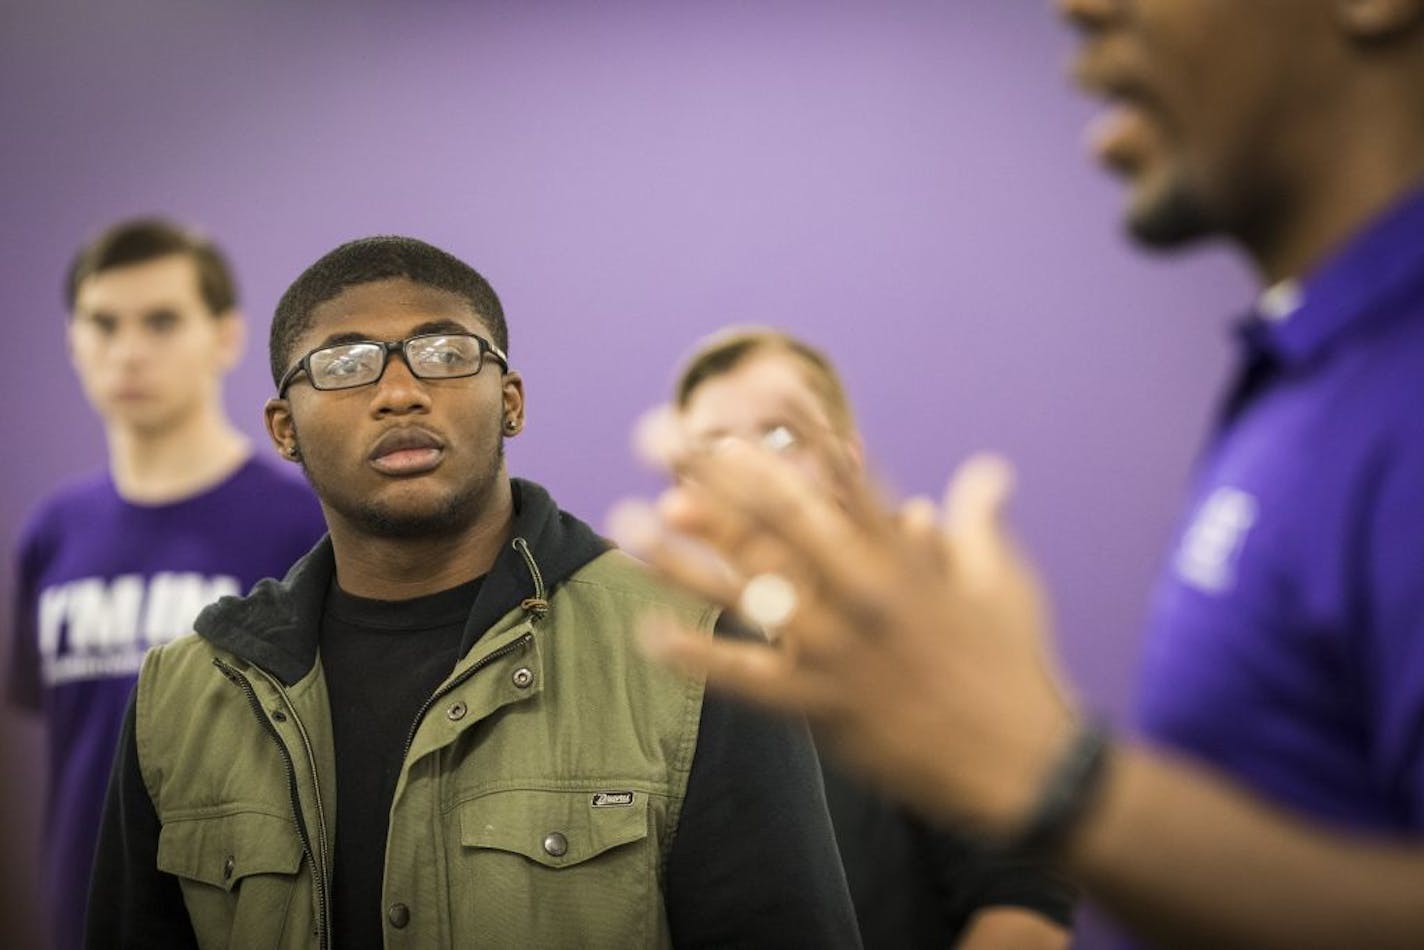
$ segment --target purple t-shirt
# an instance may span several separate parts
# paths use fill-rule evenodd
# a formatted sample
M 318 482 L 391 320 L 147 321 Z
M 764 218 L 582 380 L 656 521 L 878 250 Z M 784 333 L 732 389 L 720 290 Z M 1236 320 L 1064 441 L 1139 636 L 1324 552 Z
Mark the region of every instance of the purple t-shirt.
M 1424 193 L 1419 193 L 1374 223 L 1300 286 L 1300 302 L 1283 317 L 1258 316 L 1242 330 L 1246 364 L 1254 366 L 1250 391 L 1233 403 L 1203 456 L 1185 526 L 1151 609 L 1139 719 L 1147 737 L 1225 771 L 1249 788 L 1281 806 L 1341 828 L 1403 834 L 1424 831 Z
M 326 530 L 315 496 L 294 471 L 281 470 L 277 462 L 254 457 L 218 486 L 179 502 L 147 507 L 122 500 L 107 473 L 60 491 L 34 510 L 21 536 L 10 690 L 12 702 L 40 711 L 47 722 L 49 794 L 43 889 L 53 902 L 53 934 L 58 948 L 80 947 L 92 857 L 118 732 L 145 650 L 188 633 L 198 611 L 220 595 L 244 593 L 262 577 L 281 576 Z

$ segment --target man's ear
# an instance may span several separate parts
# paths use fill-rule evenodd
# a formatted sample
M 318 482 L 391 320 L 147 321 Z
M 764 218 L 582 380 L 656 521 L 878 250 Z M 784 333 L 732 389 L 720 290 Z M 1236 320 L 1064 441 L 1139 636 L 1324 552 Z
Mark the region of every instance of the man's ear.
M 525 403 L 522 377 L 516 372 L 512 371 L 504 374 L 502 382 L 503 416 L 503 424 L 506 435 L 512 435 L 522 430 L 525 422 Z
M 1364 42 L 1374 42 L 1392 39 L 1404 34 L 1424 23 L 1424 0 L 1335 0 L 1337 22 L 1353 40 Z
M 264 404 L 264 420 L 266 429 L 273 445 L 282 457 L 291 461 L 300 460 L 300 451 L 297 439 L 297 434 L 289 401 L 281 398 L 271 398 Z
M 224 372 L 228 372 L 239 363 L 245 351 L 247 336 L 246 318 L 240 311 L 233 309 L 217 316 L 219 340 L 219 365 Z

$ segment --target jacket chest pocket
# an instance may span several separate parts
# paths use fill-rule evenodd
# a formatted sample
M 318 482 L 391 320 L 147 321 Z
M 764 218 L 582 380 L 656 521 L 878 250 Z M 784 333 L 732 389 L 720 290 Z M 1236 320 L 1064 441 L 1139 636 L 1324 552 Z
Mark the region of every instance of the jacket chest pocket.
M 659 875 L 658 835 L 652 831 L 648 795 L 626 790 L 553 791 L 516 789 L 491 793 L 461 804 L 456 811 L 461 847 L 452 870 L 454 937 L 483 937 L 492 944 L 511 946 L 579 947 L 638 947 L 654 945 L 665 932 Z
M 158 870 L 177 876 L 194 931 L 201 947 L 255 947 L 304 946 L 310 925 L 289 926 L 288 916 L 299 877 L 309 885 L 310 874 L 303 875 L 303 849 L 291 819 L 262 813 L 248 812 L 165 822 L 160 831 L 157 858 Z M 310 917 L 306 901 L 296 905 Z

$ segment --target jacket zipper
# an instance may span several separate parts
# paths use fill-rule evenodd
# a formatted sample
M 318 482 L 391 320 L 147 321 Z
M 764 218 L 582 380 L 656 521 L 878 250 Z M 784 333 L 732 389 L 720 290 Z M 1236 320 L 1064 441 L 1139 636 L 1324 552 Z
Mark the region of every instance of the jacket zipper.
M 478 661 L 457 678 L 431 695 L 418 711 L 414 718 L 403 748 L 401 759 L 403 764 L 408 755 L 420 723 L 433 705 L 441 698 L 465 682 L 473 675 L 496 660 L 531 642 L 532 634 L 527 633 L 518 639 L 509 643 Z M 521 554 L 531 575 L 535 587 L 534 596 L 522 602 L 521 606 L 538 620 L 547 615 L 548 607 L 543 579 L 527 542 L 523 537 L 515 537 L 510 545 Z
M 295 767 L 290 751 L 275 728 L 268 719 L 251 683 L 245 675 L 215 657 L 212 662 L 227 678 L 242 689 L 255 716 L 264 729 L 276 744 L 282 757 L 287 774 L 291 804 L 296 826 L 306 859 L 311 864 L 318 897 L 318 941 L 321 948 L 329 947 L 328 919 L 329 913 L 324 864 L 318 864 L 302 812 Z
M 301 738 L 310 768 L 312 778 L 314 802 L 318 820 L 317 842 L 323 873 L 327 872 L 331 866 L 323 802 L 319 782 L 319 773 L 316 763 L 314 750 L 307 731 L 281 684 L 259 667 L 258 672 L 262 674 L 272 687 L 282 698 Z
M 482 658 L 456 678 L 434 693 L 427 699 L 415 716 L 404 745 L 401 760 L 404 763 L 408 755 L 420 723 L 433 705 L 443 697 L 458 687 L 480 670 L 520 648 L 526 647 L 533 639 L 533 633 L 525 633 L 524 635 Z

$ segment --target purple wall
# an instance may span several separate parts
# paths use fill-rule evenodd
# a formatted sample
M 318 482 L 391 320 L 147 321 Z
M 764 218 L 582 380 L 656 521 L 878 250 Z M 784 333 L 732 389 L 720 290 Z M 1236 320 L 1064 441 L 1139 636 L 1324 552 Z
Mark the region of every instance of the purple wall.
M 1062 652 L 1088 703 L 1117 716 L 1127 708 L 1147 587 L 1170 531 L 1186 470 L 1229 356 L 1222 324 L 1252 293 L 1243 269 L 1217 252 L 1166 265 L 1134 254 L 1117 233 L 1118 189 L 1084 159 L 1078 140 L 1091 108 L 1064 87 L 1070 39 L 1041 2 L 753 3 L 403 2 L 193 4 L 171 0 L 0 2 L 0 223 L 8 364 L 0 443 L 8 447 L 0 522 L 8 546 L 26 509 L 60 478 L 103 464 L 102 433 L 82 402 L 63 353 L 59 277 L 77 241 L 117 216 L 158 210 L 200 223 L 226 244 L 239 268 L 254 344 L 227 397 L 240 426 L 259 436 L 268 313 L 283 288 L 307 264 L 342 240 L 374 232 L 407 232 L 446 247 L 484 271 L 506 300 L 514 361 L 528 382 L 529 429 L 510 446 L 511 470 L 546 482 L 567 507 L 597 522 L 613 499 L 657 484 L 627 453 L 630 421 L 667 392 L 675 363 L 696 338 L 728 322 L 774 322 L 820 343 L 842 364 L 872 452 L 896 486 L 935 493 L 952 462 L 976 447 L 1003 449 L 1022 467 L 1018 523 L 1044 568 L 1058 604 Z M 4 785 L 6 904 L 27 907 L 32 880 L 15 855 L 36 850 L 37 733 L 7 711 L 0 716 Z M 27 914 L 0 912 L 0 925 L 33 936 Z

